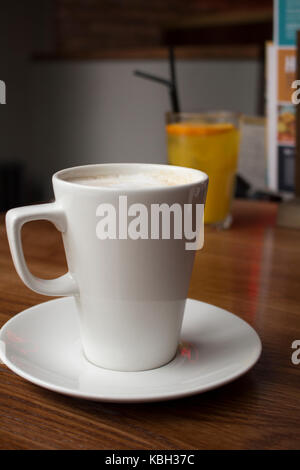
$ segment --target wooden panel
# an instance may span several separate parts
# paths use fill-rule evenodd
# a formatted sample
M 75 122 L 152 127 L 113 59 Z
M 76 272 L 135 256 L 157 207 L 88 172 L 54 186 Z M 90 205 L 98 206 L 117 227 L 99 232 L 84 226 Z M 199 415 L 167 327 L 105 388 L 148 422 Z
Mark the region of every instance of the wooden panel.
M 251 23 L 253 32 L 257 24 L 263 25 L 263 33 L 269 40 L 272 11 L 272 0 L 251 1 L 213 0 L 200 1 L 196 0 L 154 0 L 147 2 L 136 0 L 56 0 L 57 9 L 56 14 L 57 48 L 55 52 L 57 56 L 68 57 L 93 56 L 100 55 L 102 51 L 106 52 L 119 50 L 156 48 L 170 44 L 198 44 L 202 46 L 226 44 L 224 37 L 232 35 L 229 43 L 240 44 L 246 41 L 239 42 L 239 36 L 249 38 L 249 32 L 242 28 L 232 29 L 233 25 Z M 262 35 L 257 29 L 254 43 L 262 42 Z M 184 29 L 190 29 L 187 34 Z
M 63 61 L 68 60 L 72 61 L 118 59 L 136 60 L 141 59 L 168 59 L 168 47 L 138 47 L 136 48 L 126 48 L 122 49 L 118 48 L 97 49 L 88 51 L 72 51 L 62 54 L 35 54 L 34 60 L 41 61 Z M 221 46 L 180 46 L 174 48 L 176 59 L 181 59 L 185 60 L 192 59 L 244 59 L 248 58 L 253 59 L 261 58 L 264 50 L 258 45 L 249 44 L 241 46 L 237 45 Z

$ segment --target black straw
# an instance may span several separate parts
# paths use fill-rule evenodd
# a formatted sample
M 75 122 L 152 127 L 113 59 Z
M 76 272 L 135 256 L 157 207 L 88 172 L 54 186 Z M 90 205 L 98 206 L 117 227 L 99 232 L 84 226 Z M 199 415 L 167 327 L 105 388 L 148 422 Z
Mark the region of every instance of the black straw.
M 171 84 L 169 80 L 144 72 L 136 70 L 135 72 L 134 70 L 134 75 L 147 79 L 160 83 L 169 87 L 170 87 Z
M 177 89 L 176 75 L 175 68 L 175 60 L 173 47 L 169 47 L 169 62 L 171 81 L 170 93 L 173 112 L 179 113 L 179 105 Z
M 175 68 L 175 61 L 174 52 L 172 46 L 169 49 L 169 58 L 170 80 L 166 79 L 144 72 L 138 70 L 134 71 L 134 75 L 138 76 L 142 78 L 148 79 L 161 84 L 167 86 L 169 90 L 170 99 L 171 103 L 172 111 L 176 113 L 180 112 L 178 96 L 177 89 L 176 77 Z

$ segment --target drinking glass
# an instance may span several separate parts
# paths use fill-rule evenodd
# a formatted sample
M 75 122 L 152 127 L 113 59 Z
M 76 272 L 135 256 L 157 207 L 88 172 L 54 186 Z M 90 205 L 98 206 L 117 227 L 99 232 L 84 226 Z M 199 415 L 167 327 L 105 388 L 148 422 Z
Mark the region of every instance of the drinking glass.
M 167 113 L 166 124 L 168 159 L 170 164 L 198 169 L 206 173 L 209 177 L 209 182 L 204 217 L 205 224 L 211 224 L 219 228 L 228 228 L 232 222 L 231 208 L 235 185 L 235 179 L 238 160 L 240 125 L 241 114 L 237 113 L 224 111 L 191 113 Z

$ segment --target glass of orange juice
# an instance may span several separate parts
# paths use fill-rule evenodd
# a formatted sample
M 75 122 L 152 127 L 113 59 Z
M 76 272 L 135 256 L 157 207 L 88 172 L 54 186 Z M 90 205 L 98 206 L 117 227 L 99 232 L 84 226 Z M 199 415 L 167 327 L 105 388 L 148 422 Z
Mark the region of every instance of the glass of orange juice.
M 231 224 L 231 206 L 235 185 L 235 179 L 238 160 L 239 141 L 240 113 L 217 111 L 219 112 L 189 113 L 167 113 L 167 122 L 166 126 L 167 138 L 168 159 L 170 164 L 194 168 L 204 171 L 209 177 L 209 183 L 204 215 L 204 223 L 214 225 L 220 228 L 228 228 Z

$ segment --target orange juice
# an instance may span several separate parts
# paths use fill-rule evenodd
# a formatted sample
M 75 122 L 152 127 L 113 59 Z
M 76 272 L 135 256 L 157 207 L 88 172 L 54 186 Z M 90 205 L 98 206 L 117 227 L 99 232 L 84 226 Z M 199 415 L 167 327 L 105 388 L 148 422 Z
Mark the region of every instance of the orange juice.
M 194 121 L 169 123 L 166 128 L 167 132 L 168 146 L 168 155 L 170 164 L 195 168 L 204 171 L 209 177 L 209 183 L 205 209 L 205 223 L 218 223 L 223 222 L 230 213 L 231 202 L 233 195 L 238 156 L 239 131 L 234 124 L 225 122 L 205 123 Z

